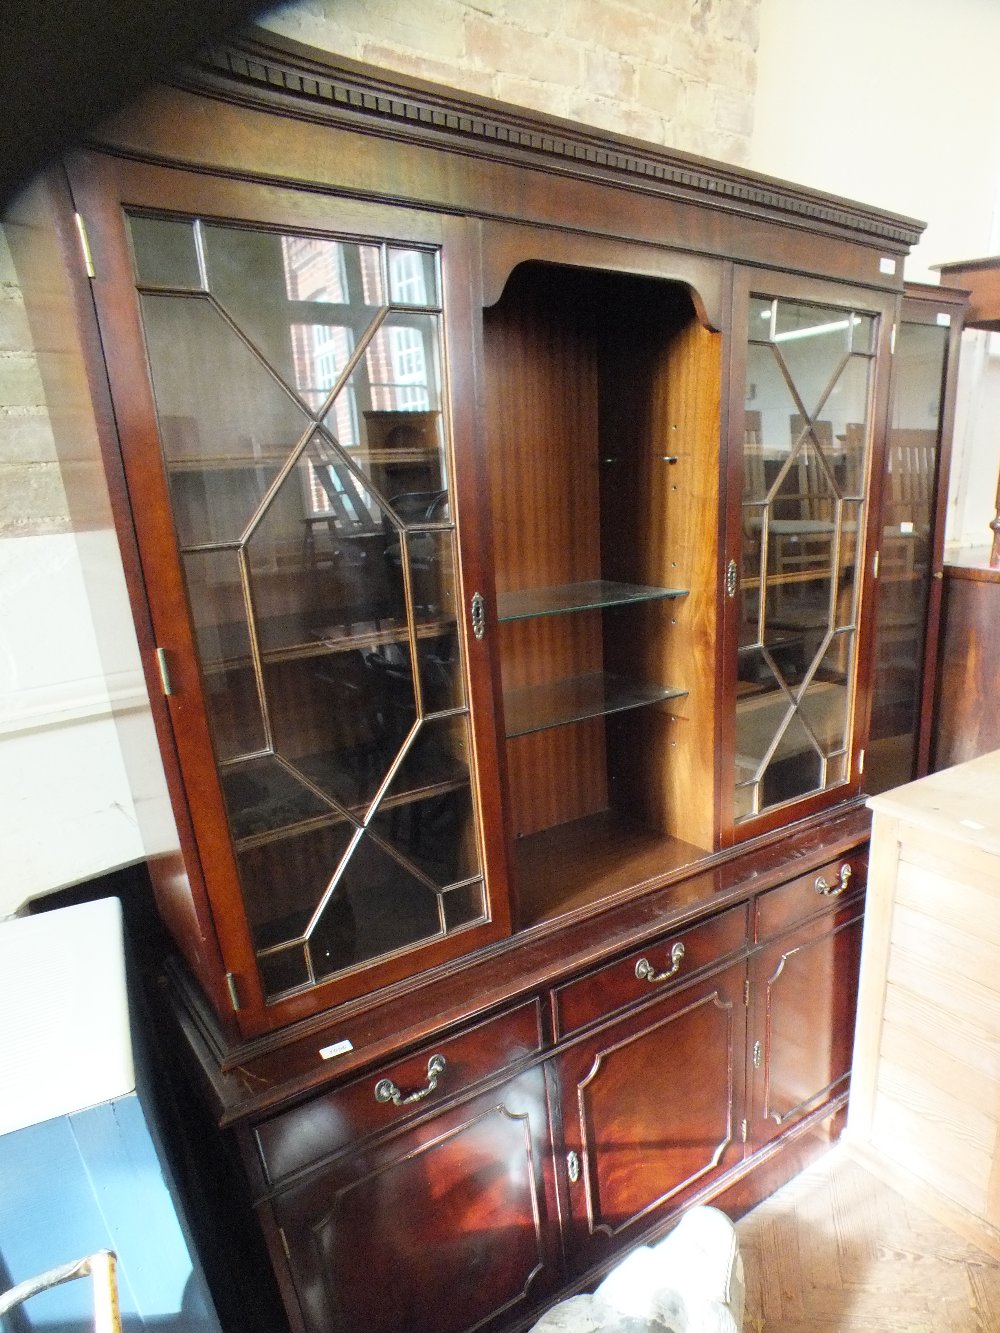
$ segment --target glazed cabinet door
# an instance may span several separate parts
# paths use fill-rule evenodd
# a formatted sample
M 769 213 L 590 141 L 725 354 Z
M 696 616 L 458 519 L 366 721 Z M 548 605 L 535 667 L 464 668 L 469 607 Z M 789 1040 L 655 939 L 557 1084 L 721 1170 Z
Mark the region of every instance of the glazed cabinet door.
M 745 1050 L 745 962 L 738 961 L 681 990 L 669 993 L 577 1044 L 553 1062 L 562 1113 L 562 1159 L 559 1167 L 565 1195 L 570 1263 L 582 1272 L 634 1242 L 742 1158 L 741 1125 Z
M 538 1067 L 464 1104 L 336 1161 L 282 1191 L 263 1206 L 266 1230 L 276 1228 L 298 1316 L 297 1329 L 312 1333 L 456 1333 L 505 1328 L 525 1314 L 559 1283 L 559 1241 L 543 1069 Z
M 874 673 L 864 779 L 865 791 L 875 794 L 909 782 L 927 771 L 942 586 L 944 528 L 958 360 L 966 296 L 940 287 L 907 287 L 896 335 L 891 412 L 882 487 L 877 603 L 874 636 Z
M 724 730 L 732 747 L 731 783 L 723 785 L 731 837 L 743 837 L 792 818 L 792 802 L 804 813 L 842 798 L 859 777 L 866 686 L 863 624 L 871 580 L 865 556 L 871 523 L 870 481 L 880 455 L 888 388 L 886 372 L 895 296 L 773 275 L 739 273 L 734 311 L 733 402 L 729 475 L 729 542 L 725 581 L 732 725 Z
M 760 949 L 751 957 L 749 1024 L 751 1086 L 748 1145 L 752 1152 L 848 1093 L 851 1070 L 865 899 L 855 895 L 842 906 L 814 918 Z M 828 881 L 834 890 L 840 887 L 832 873 Z
M 160 669 L 193 839 L 187 862 L 192 880 L 202 871 L 242 1030 L 259 1031 L 402 977 L 506 932 L 507 907 L 488 898 L 482 841 L 497 812 L 482 809 L 480 779 L 491 771 L 489 727 L 474 737 L 473 691 L 490 707 L 486 651 L 470 633 L 457 524 L 464 486 L 457 463 L 470 434 L 468 246 L 462 222 L 317 195 L 87 157 L 75 163 L 72 182 L 95 249 L 95 292 Z

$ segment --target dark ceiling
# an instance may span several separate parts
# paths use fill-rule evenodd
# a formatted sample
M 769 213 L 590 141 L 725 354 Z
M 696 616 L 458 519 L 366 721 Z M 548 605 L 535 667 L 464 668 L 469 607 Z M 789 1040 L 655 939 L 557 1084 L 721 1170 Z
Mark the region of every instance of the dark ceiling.
M 0 76 L 3 82 L 3 108 L 0 114 L 0 207 L 40 168 L 109 114 L 127 104 L 144 87 L 205 44 L 245 25 L 270 6 L 254 0 L 58 0 L 0 0 Z

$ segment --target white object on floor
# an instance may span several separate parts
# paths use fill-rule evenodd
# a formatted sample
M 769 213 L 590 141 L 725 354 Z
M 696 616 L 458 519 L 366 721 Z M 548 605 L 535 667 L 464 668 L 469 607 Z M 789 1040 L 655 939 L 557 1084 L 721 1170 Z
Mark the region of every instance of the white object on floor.
M 674 1230 L 656 1245 L 637 1247 L 614 1268 L 591 1295 L 575 1296 L 556 1305 L 535 1324 L 530 1333 L 738 1333 L 742 1326 L 745 1291 L 743 1265 L 733 1224 L 720 1210 L 703 1206 L 688 1210 Z

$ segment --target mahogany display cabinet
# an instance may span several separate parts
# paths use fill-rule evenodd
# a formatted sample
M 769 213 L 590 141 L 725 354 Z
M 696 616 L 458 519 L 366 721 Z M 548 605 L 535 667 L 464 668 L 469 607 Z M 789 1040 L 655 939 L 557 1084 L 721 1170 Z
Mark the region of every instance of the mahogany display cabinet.
M 57 227 L 86 234 L 93 311 L 80 310 L 95 385 L 105 384 L 107 465 L 180 840 L 179 854 L 151 863 L 159 911 L 176 945 L 162 981 L 171 1056 L 197 1091 L 214 1152 L 232 1166 L 219 1215 L 254 1209 L 290 1329 L 444 1333 L 525 1328 L 546 1302 L 595 1280 L 627 1246 L 662 1232 L 695 1200 L 743 1210 L 789 1175 L 840 1127 L 848 1091 L 867 858 L 866 751 L 903 782 L 919 767 L 927 642 L 940 557 L 941 491 L 961 294 L 904 293 L 902 263 L 920 224 L 855 203 L 337 60 L 255 33 L 184 68 L 68 158 Z M 910 302 L 925 336 L 912 374 L 899 360 Z M 252 1289 L 242 1327 L 255 1328 Z

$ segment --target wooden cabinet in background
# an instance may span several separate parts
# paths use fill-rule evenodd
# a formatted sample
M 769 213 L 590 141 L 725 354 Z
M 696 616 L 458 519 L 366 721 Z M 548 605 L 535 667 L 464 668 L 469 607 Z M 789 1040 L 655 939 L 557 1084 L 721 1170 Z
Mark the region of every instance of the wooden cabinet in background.
M 994 751 L 875 797 L 871 848 L 872 884 L 862 960 L 852 1098 L 847 1125 L 853 1151 L 907 1197 L 994 1256 L 1000 1254 L 1000 1074 L 996 1061 L 998 1009 L 996 954 L 1000 936 L 1000 825 L 996 794 L 1000 771 L 1000 752 Z
M 293 1330 L 515 1330 L 565 1287 L 593 1280 L 627 1245 L 663 1232 L 691 1200 L 750 1200 L 798 1164 L 811 1131 L 836 1122 L 846 1103 L 867 832 L 863 767 L 878 686 L 873 631 L 892 393 L 889 348 L 904 302 L 901 261 L 921 229 L 905 218 L 375 71 L 250 34 L 175 75 L 68 160 L 47 225 L 76 239 L 75 210 L 89 234 L 94 273 L 79 316 L 106 410 L 106 455 L 179 834 L 179 854 L 151 864 L 159 911 L 177 949 L 165 962 L 164 1031 L 237 1165 L 232 1209 L 249 1193 Z M 258 1333 L 252 1291 L 241 1324 Z

